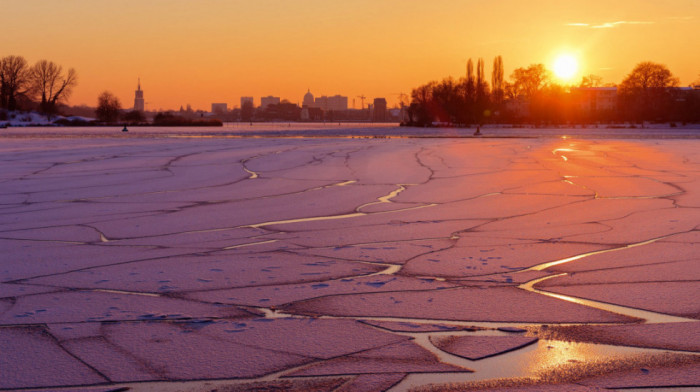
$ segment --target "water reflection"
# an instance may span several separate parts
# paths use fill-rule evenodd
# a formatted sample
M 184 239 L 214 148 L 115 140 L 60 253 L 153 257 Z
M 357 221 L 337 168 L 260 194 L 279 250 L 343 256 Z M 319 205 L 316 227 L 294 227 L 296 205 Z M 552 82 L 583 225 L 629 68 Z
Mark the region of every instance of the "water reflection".
M 432 384 L 461 383 L 500 379 L 512 379 L 516 378 L 527 379 L 534 383 L 541 378 L 546 377 L 566 367 L 582 367 L 588 363 L 606 360 L 621 360 L 644 354 L 662 353 L 662 350 L 647 349 L 586 343 L 569 342 L 549 340 L 541 340 L 536 343 L 517 350 L 496 356 L 474 361 L 462 359 L 456 363 L 449 358 L 447 363 L 451 363 L 462 366 L 466 366 L 475 372 L 447 374 L 448 373 L 411 374 L 399 384 L 389 390 L 391 392 L 401 392 L 410 390 L 417 387 Z M 441 354 L 440 359 L 445 361 L 445 356 Z

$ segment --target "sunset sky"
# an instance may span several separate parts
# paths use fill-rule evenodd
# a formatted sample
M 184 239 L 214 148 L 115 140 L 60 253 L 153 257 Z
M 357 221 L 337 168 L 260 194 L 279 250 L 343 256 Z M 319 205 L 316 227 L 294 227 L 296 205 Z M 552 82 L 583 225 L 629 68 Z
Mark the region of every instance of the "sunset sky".
M 386 97 L 392 106 L 400 93 L 410 94 L 411 89 L 430 80 L 463 76 L 467 59 L 484 58 L 489 79 L 494 56 L 503 55 L 506 79 L 515 68 L 541 62 L 551 69 L 557 57 L 566 53 L 578 59 L 577 82 L 583 73 L 600 75 L 605 83 L 618 83 L 640 61 L 664 62 L 684 86 L 700 78 L 700 0 L 527 0 L 403 0 L 389 1 L 269 0 L 243 1 L 221 0 L 178 1 L 170 0 L 60 0 L 0 0 L 3 22 L 0 56 L 23 55 L 30 63 L 45 58 L 76 69 L 80 80 L 69 103 L 95 106 L 98 94 L 106 89 L 116 94 L 126 108 L 132 107 L 137 78 L 141 78 L 148 110 L 175 109 L 188 104 L 208 111 L 212 102 L 227 102 L 229 107 L 238 106 L 241 96 L 254 96 L 257 106 L 260 96 L 274 95 L 298 103 L 309 88 L 316 95 L 347 95 L 351 106 L 355 96 Z

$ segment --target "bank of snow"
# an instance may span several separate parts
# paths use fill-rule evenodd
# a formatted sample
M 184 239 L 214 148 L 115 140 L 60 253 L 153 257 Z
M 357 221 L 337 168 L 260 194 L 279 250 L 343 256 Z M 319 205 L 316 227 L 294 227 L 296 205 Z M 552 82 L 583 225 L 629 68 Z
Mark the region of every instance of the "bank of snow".
M 6 120 L 0 120 L 0 127 L 14 127 L 37 126 L 51 126 L 58 125 L 62 122 L 80 122 L 87 123 L 95 120 L 92 118 L 77 116 L 68 116 L 68 117 L 57 115 L 48 116 L 37 112 L 28 112 L 8 111 Z

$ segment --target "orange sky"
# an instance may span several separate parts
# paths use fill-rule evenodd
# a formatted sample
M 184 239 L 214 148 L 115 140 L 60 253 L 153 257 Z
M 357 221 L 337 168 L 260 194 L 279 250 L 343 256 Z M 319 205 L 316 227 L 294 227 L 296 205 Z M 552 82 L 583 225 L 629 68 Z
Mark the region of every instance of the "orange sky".
M 447 76 L 462 77 L 467 59 L 484 57 L 488 78 L 494 56 L 502 54 L 507 78 L 515 68 L 541 62 L 550 67 L 558 53 L 571 52 L 579 58 L 580 73 L 601 75 L 604 82 L 618 83 L 640 61 L 664 62 L 685 86 L 700 78 L 700 0 L 453 0 L 355 0 L 351 1 L 319 0 L 200 0 L 196 1 L 134 0 L 0 0 L 3 22 L 0 56 L 12 54 L 24 56 L 31 64 L 43 57 L 77 70 L 80 81 L 69 103 L 95 106 L 98 94 L 106 89 L 116 94 L 126 108 L 132 107 L 137 78 L 141 77 L 148 110 L 175 109 L 188 104 L 208 111 L 212 102 L 227 102 L 230 107 L 239 105 L 240 96 L 254 96 L 257 105 L 260 96 L 275 95 L 299 103 L 308 87 L 316 95 L 347 95 L 351 106 L 354 97 L 363 94 L 369 98 L 386 97 L 392 106 L 400 93 L 408 93 L 417 85 Z

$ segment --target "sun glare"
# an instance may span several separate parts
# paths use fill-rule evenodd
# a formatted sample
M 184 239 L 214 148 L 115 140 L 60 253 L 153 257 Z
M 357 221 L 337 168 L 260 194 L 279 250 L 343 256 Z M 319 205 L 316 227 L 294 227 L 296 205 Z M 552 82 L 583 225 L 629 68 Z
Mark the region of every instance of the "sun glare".
M 554 72 L 557 77 L 563 81 L 568 81 L 572 79 L 575 75 L 578 70 L 578 62 L 576 58 L 571 55 L 565 54 L 557 57 L 554 63 Z

